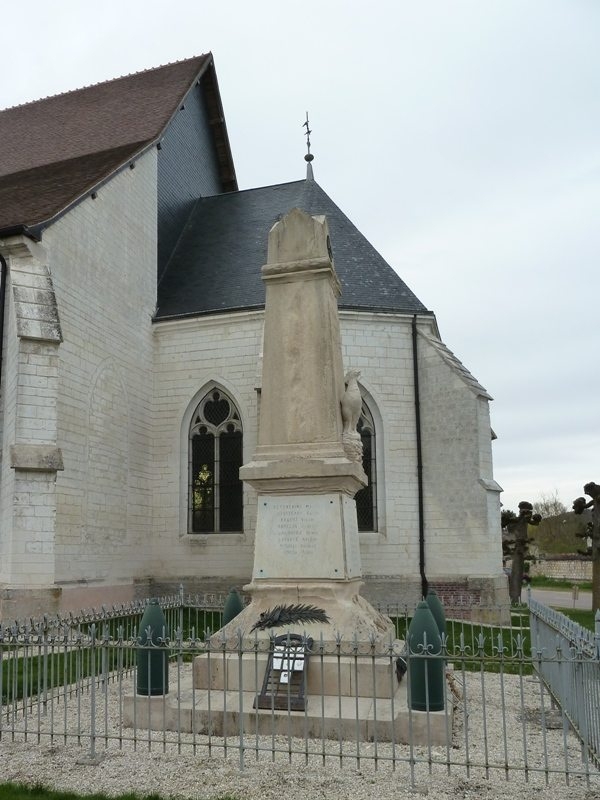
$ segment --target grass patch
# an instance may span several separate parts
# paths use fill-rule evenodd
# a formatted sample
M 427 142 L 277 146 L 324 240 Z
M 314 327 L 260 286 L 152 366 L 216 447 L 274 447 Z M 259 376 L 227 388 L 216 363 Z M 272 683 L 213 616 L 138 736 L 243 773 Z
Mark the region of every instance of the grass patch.
M 34 697 L 54 688 L 79 684 L 93 674 L 97 676 L 131 669 L 137 662 L 136 634 L 141 617 L 141 613 L 136 617 L 117 617 L 95 623 L 86 622 L 69 632 L 66 645 L 60 643 L 44 645 L 35 643 L 35 635 L 31 635 L 29 644 L 24 644 L 20 636 L 13 644 L 6 640 L 0 651 L 0 697 L 3 703 Z M 222 626 L 222 612 L 218 610 L 207 610 L 186 608 L 174 614 L 170 608 L 166 610 L 167 634 L 170 640 L 170 658 L 176 658 L 178 651 L 175 641 L 176 630 L 181 627 L 184 646 L 191 640 L 204 642 L 207 631 L 214 632 Z M 89 645 L 94 624 L 96 647 L 93 655 Z M 184 652 L 183 661 L 190 661 L 192 656 Z M 80 633 L 82 638 L 78 645 L 77 638 Z
M 558 608 L 557 606 L 556 610 L 573 620 L 583 627 L 593 631 L 595 630 L 595 612 L 591 610 L 586 610 L 566 608 Z
M 532 674 L 532 667 L 530 662 L 531 648 L 528 608 L 520 607 L 511 611 L 511 624 L 506 626 L 479 623 L 460 620 L 447 620 L 447 648 L 448 660 L 454 663 L 455 671 L 479 672 L 482 668 L 487 672 L 503 672 L 513 674 Z M 411 620 L 403 617 L 394 619 L 397 637 L 405 640 Z
M 177 631 L 181 629 L 183 642 L 193 638 L 204 642 L 207 630 L 213 633 L 222 627 L 222 611 L 187 607 L 182 609 L 166 609 L 164 613 L 166 624 L 166 632 L 171 641 L 175 639 Z M 129 641 L 138 634 L 138 627 L 142 617 L 142 611 L 137 616 L 127 617 L 115 617 L 109 620 L 95 623 L 96 639 L 104 637 Z M 81 631 L 87 634 L 91 632 L 92 623 L 86 623 L 81 626 Z
M 0 783 L 0 800 L 80 800 L 83 796 L 87 800 L 163 800 L 158 794 L 140 795 L 132 793 L 127 793 L 116 796 L 110 796 L 100 793 L 80 795 L 75 793 L 55 791 L 46 788 L 40 785 L 30 786 L 14 783 Z M 227 795 L 217 799 L 219 800 L 237 800 L 233 796 Z
M 183 640 L 185 641 L 189 638 L 195 638 L 204 641 L 206 637 L 207 632 L 213 633 L 219 630 L 222 626 L 222 621 L 223 615 L 221 610 L 206 610 L 191 608 L 185 608 L 183 611 Z
M 3 647 L 2 656 L 0 689 L 3 703 L 39 696 L 56 687 L 81 685 L 82 681 L 91 676 L 109 675 L 113 671 L 126 670 L 135 663 L 136 654 L 133 649 L 121 648 L 107 648 L 97 649 L 93 652 L 87 647 L 73 647 L 62 651 L 35 645 L 23 646 L 15 643 L 14 649 Z
M 571 590 L 575 584 L 581 591 L 591 591 L 592 587 L 591 581 L 572 581 L 550 578 L 543 576 L 535 576 L 531 578 L 531 586 L 537 588 L 545 588 L 561 590 Z

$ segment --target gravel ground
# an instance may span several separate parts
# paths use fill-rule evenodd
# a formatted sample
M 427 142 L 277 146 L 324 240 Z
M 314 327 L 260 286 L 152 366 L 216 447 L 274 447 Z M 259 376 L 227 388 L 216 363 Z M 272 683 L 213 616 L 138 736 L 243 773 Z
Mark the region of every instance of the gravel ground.
M 360 743 L 360 765 L 356 760 L 356 744 L 346 743 L 340 769 L 340 743 L 249 736 L 245 743 L 244 770 L 240 771 L 238 740 L 227 739 L 227 758 L 223 758 L 224 740 L 208 737 L 181 734 L 179 743 L 164 743 L 162 734 L 137 730 L 137 751 L 131 739 L 119 739 L 119 707 L 117 685 L 111 685 L 107 698 L 99 697 L 97 720 L 99 764 L 80 763 L 90 754 L 89 734 L 78 743 L 77 738 L 48 737 L 50 720 L 41 717 L 39 727 L 42 735 L 38 744 L 38 711 L 27 717 L 27 742 L 24 735 L 25 720 L 20 718 L 8 729 L 5 717 L 0 728 L 0 780 L 42 784 L 55 789 L 85 793 L 102 792 L 112 795 L 128 791 L 182 798 L 217 798 L 229 796 L 244 800 L 340 798 L 390 800 L 424 794 L 443 800 L 450 797 L 522 800 L 541 796 L 546 800 L 597 800 L 600 795 L 600 773 L 591 766 L 588 776 L 573 774 L 584 769 L 576 737 L 563 729 L 559 714 L 544 700 L 546 725 L 542 725 L 540 686 L 536 679 L 486 674 L 483 693 L 480 675 L 470 674 L 466 686 L 456 686 L 463 698 L 457 704 L 452 748 L 414 748 L 414 788 L 411 788 L 410 747 L 378 743 Z M 74 701 L 67 708 L 68 730 L 90 731 L 87 695 L 79 709 Z M 54 731 L 64 726 L 64 705 L 54 708 Z M 560 770 L 560 774 L 550 774 L 548 786 L 543 769 Z M 487 772 L 480 765 L 486 762 L 500 766 Z M 304 752 L 307 748 L 320 754 L 306 758 Z M 122 729 L 123 738 L 133 735 L 131 730 Z M 273 741 L 278 751 L 274 758 L 270 751 Z M 503 766 L 507 760 L 511 767 L 507 777 Z M 395 770 L 387 759 L 396 758 Z M 176 741 L 177 734 L 169 732 L 167 736 Z M 467 775 L 466 758 L 472 765 Z M 565 770 L 570 772 L 567 785 Z

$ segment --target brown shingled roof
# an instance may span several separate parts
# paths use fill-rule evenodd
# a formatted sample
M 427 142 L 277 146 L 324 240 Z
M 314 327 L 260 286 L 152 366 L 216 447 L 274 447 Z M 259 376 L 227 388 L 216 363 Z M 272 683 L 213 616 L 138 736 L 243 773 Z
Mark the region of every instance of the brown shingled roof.
M 148 146 L 159 139 L 188 92 L 201 76 L 207 76 L 207 101 L 215 121 L 216 148 L 219 154 L 224 190 L 235 188 L 235 178 L 211 53 L 8 109 L 0 112 L 0 233 L 19 227 L 30 228 L 50 221 Z
M 87 188 L 96 185 L 139 152 L 141 143 L 136 143 L 100 153 L 96 153 L 37 167 L 10 175 L 0 177 L 0 217 L 2 229 L 16 228 L 26 220 L 27 226 L 34 227 L 51 218 L 68 204 L 79 197 Z

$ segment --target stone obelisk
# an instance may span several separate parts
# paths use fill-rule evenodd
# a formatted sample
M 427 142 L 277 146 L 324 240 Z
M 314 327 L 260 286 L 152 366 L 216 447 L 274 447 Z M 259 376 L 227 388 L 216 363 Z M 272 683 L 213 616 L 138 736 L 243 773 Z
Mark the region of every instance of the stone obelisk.
M 337 301 L 340 293 L 325 216 L 312 217 L 295 208 L 273 226 L 269 235 L 267 264 L 261 269 L 266 292 L 262 385 L 258 443 L 253 459 L 240 470 L 240 477 L 258 491 L 258 502 L 252 582 L 244 589 L 251 594 L 251 604 L 226 627 L 248 633 L 262 615 L 280 605 L 307 604 L 324 610 L 330 622 L 297 623 L 272 630 L 276 635 L 290 630 L 330 641 L 338 634 L 347 640 L 389 639 L 392 624 L 360 596 L 361 574 L 358 531 L 354 496 L 367 480 L 355 448 L 344 447 L 343 440 L 348 440 L 348 420 L 341 417 L 345 392 Z M 359 439 L 355 431 L 349 437 Z

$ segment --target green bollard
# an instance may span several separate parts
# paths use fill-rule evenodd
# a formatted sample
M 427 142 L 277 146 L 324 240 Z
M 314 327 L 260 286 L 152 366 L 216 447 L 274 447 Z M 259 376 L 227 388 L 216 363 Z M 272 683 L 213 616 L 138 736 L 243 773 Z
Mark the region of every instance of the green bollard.
M 407 634 L 408 656 L 408 704 L 411 709 L 417 711 L 442 711 L 444 707 L 444 662 L 440 655 L 441 647 L 441 639 L 437 623 L 426 601 L 421 601 L 417 606 Z M 429 658 L 422 656 L 424 652 L 431 653 L 433 657 Z
M 243 602 L 236 588 L 232 588 L 227 596 L 223 613 L 223 625 L 225 625 L 237 616 L 243 609 Z
M 435 590 L 431 589 L 428 589 L 428 593 L 426 599 L 427 604 L 429 607 L 437 624 L 440 635 L 447 635 L 446 619 L 443 605 Z
M 143 695 L 164 695 L 168 693 L 168 650 L 162 639 L 167 636 L 166 621 L 157 599 L 153 598 L 146 607 L 139 626 L 139 646 L 137 652 L 137 693 Z M 147 630 L 151 628 L 150 637 Z

